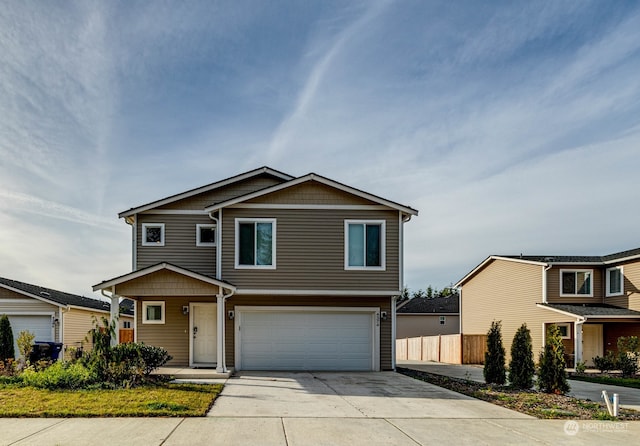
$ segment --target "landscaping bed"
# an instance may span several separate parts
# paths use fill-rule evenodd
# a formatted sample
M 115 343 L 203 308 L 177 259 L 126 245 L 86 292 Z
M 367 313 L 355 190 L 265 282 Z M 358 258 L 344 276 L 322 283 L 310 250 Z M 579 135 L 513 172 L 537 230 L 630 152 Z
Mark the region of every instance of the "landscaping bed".
M 569 375 L 569 379 L 588 382 L 625 387 L 636 388 L 640 389 L 640 378 L 625 378 L 619 375 L 607 374 L 585 374 L 571 373 Z
M 564 395 L 549 394 L 533 390 L 525 391 L 512 389 L 507 386 L 500 386 L 487 384 L 398 367 L 397 371 L 405 375 L 466 395 L 542 419 L 570 419 L 593 420 L 640 420 L 640 412 L 628 409 L 620 408 L 618 418 L 610 416 L 604 403 L 582 400 Z

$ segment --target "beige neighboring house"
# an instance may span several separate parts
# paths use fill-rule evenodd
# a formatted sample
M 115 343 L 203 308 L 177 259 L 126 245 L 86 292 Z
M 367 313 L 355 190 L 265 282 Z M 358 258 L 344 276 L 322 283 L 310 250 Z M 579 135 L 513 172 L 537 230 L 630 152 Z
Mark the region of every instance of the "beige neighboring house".
M 396 339 L 400 339 L 425 336 L 456 334 L 460 332 L 459 307 L 459 300 L 456 294 L 446 297 L 437 297 L 431 298 L 415 297 L 399 304 L 396 311 L 396 322 L 397 326 Z
M 77 348 L 82 344 L 86 344 L 85 339 L 89 330 L 93 327 L 92 320 L 94 316 L 99 319 L 110 316 L 110 304 L 100 300 L 76 295 L 0 277 L 0 315 L 5 314 L 9 317 L 15 342 L 20 332 L 26 330 L 34 333 L 36 342 L 53 342 L 62 343 L 65 349 L 72 347 Z M 123 302 L 119 320 L 120 328 L 131 328 L 133 323 L 133 309 L 127 302 Z M 19 352 L 16 343 L 15 350 L 17 356 Z
M 132 229 L 133 271 L 95 285 L 94 289 L 111 294 L 116 302 L 120 296 L 135 300 L 135 332 L 137 340 L 167 349 L 174 359 L 167 365 L 212 368 L 222 373 L 237 370 L 392 370 L 395 365 L 395 301 L 403 288 L 403 226 L 417 211 L 411 208 L 315 174 L 294 177 L 267 167 L 263 167 L 127 210 L 119 214 Z
M 585 361 L 588 366 L 593 365 L 593 357 L 602 355 L 608 350 L 617 351 L 617 339 L 621 336 L 640 336 L 640 248 L 604 256 L 490 256 L 470 272 L 455 285 L 460 288 L 461 310 L 461 329 L 463 334 L 486 334 L 493 320 L 501 320 L 503 338 L 508 358 L 512 340 L 518 327 L 526 322 L 531 332 L 534 353 L 536 362 L 545 342 L 546 327 L 550 324 L 557 324 L 562 332 L 568 367 L 573 367 L 576 361 Z

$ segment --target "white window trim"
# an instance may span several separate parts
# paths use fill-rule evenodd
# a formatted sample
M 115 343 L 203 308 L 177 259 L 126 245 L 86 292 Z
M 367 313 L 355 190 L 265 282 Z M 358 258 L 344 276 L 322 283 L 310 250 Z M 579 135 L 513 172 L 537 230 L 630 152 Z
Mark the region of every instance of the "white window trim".
M 165 324 L 165 301 L 142 301 L 142 324 Z M 147 306 L 156 306 L 161 305 L 161 320 L 147 320 Z
M 559 282 L 559 292 L 561 297 L 593 297 L 594 287 L 594 275 L 592 269 L 560 269 Z M 563 293 L 563 282 L 562 277 L 564 273 L 569 273 L 571 272 L 576 273 L 580 273 L 582 272 L 590 274 L 590 294 L 576 294 L 578 293 L 567 294 Z
M 386 220 L 357 220 L 344 220 L 344 269 L 354 271 L 360 270 L 361 271 L 386 271 Z M 381 238 L 380 242 L 381 246 L 380 252 L 381 260 L 381 266 L 349 266 L 349 224 L 379 225 L 381 228 Z
M 217 228 L 216 224 L 196 224 L 196 246 L 201 247 L 215 247 L 217 238 Z M 201 231 L 200 233 L 201 228 L 210 228 L 214 229 L 214 242 L 202 242 L 201 239 Z
M 142 246 L 165 246 L 165 223 L 142 223 L 142 238 L 141 242 Z M 146 232 L 147 228 L 158 228 L 158 226 L 161 230 L 161 238 L 160 243 L 152 243 L 146 241 Z
M 571 324 L 569 323 L 555 323 L 556 326 L 561 327 L 566 327 L 566 330 L 567 336 L 561 336 L 562 339 L 571 339 Z
M 277 226 L 277 220 L 274 218 L 235 218 L 235 269 L 276 269 L 276 248 L 277 244 L 276 240 Z M 245 265 L 239 263 L 239 227 L 241 223 L 272 223 L 272 265 Z
M 605 291 L 606 293 L 606 297 L 615 296 L 619 296 L 624 295 L 624 273 L 623 266 L 617 266 L 615 267 L 607 268 L 605 272 L 606 276 L 606 287 Z M 608 272 L 612 270 L 619 270 L 621 277 L 621 288 L 619 292 L 614 293 L 610 292 L 610 276 Z

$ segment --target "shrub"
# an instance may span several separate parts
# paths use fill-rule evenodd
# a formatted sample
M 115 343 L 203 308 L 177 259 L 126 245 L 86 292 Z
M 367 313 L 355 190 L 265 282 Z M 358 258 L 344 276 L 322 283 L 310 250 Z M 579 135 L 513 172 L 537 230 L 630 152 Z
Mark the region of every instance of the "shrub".
M 3 314 L 0 318 L 0 361 L 6 361 L 9 359 L 15 358 L 14 340 L 10 322 L 7 315 Z
M 501 321 L 493 321 L 487 335 L 487 351 L 485 355 L 484 367 L 483 372 L 486 383 L 504 384 L 506 380 L 505 359 L 505 350 L 503 346 L 501 332 Z
M 37 371 L 30 369 L 25 370 L 22 375 L 22 380 L 25 385 L 39 388 L 52 390 L 57 389 L 79 389 L 84 388 L 96 381 L 96 376 L 92 371 L 80 363 L 65 363 L 58 361 L 42 371 Z
M 150 375 L 150 373 L 168 362 L 172 358 L 165 349 L 140 343 L 127 343 L 123 344 L 119 344 L 111 348 L 109 352 L 109 361 L 105 376 L 105 381 L 115 384 L 129 386 L 143 380 Z
M 638 371 L 638 364 L 639 354 L 638 350 L 639 346 L 639 339 L 635 336 L 628 337 L 622 337 L 618 338 L 617 345 L 619 353 L 618 360 L 618 367 L 621 370 L 623 377 L 627 378 L 635 376 Z
M 594 366 L 599 369 L 601 373 L 605 373 L 609 371 L 617 368 L 617 361 L 616 357 L 612 351 L 607 351 L 606 355 L 601 357 L 602 356 L 597 356 L 593 358 Z
M 33 347 L 33 342 L 35 338 L 35 334 L 29 331 L 25 330 L 19 333 L 16 343 L 17 343 L 20 354 L 24 362 L 26 362 Z
M 533 360 L 532 343 L 530 332 L 525 322 L 517 331 L 514 337 L 511 348 L 511 360 L 509 366 L 509 381 L 512 386 L 519 389 L 530 389 L 533 385 L 533 377 L 535 373 L 535 365 Z
M 584 374 L 586 370 L 586 365 L 585 361 L 580 361 L 576 363 L 575 370 L 578 375 L 579 374 Z
M 540 355 L 538 373 L 538 386 L 540 390 L 547 393 L 564 394 L 569 390 L 569 386 L 565 369 L 564 348 L 558 326 L 554 324 L 548 327 L 544 350 Z

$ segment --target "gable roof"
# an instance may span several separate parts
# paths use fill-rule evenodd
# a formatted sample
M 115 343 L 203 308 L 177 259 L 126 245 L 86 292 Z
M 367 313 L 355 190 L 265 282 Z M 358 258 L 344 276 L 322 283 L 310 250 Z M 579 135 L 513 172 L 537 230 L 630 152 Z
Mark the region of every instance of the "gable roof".
M 263 167 L 239 174 L 226 179 L 180 193 L 145 204 L 122 212 L 117 215 L 121 218 L 125 218 L 141 212 L 171 203 L 180 200 L 199 194 L 213 190 L 238 182 L 260 175 L 265 174 L 270 175 L 283 181 L 288 181 L 295 178 L 289 175 L 271 168 L 264 166 Z
M 412 208 L 383 198 L 338 182 L 314 173 L 309 174 L 269 187 L 228 200 L 219 203 L 215 203 L 205 208 L 205 212 L 210 212 L 275 192 L 304 183 L 310 181 L 316 181 L 323 184 L 388 207 L 398 210 L 408 215 L 418 215 L 418 211 Z
M 459 313 L 459 299 L 457 295 L 452 295 L 448 297 L 436 297 L 432 298 L 418 297 L 413 298 L 400 305 L 397 309 L 397 314 L 432 314 L 445 313 L 450 314 L 455 313 Z
M 25 295 L 29 297 L 59 306 L 73 306 L 82 308 L 110 312 L 110 303 L 100 300 L 72 294 L 48 288 L 9 279 L 0 277 L 0 287 Z M 131 305 L 123 301 L 120 306 L 124 314 L 133 315 L 133 310 Z

